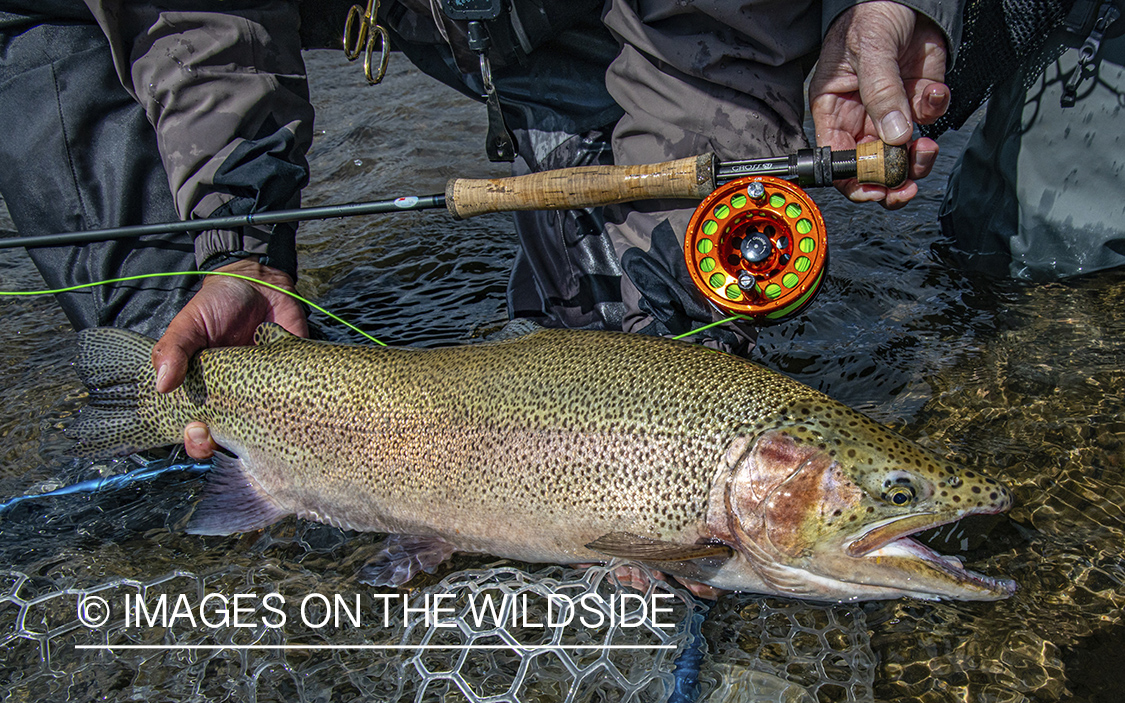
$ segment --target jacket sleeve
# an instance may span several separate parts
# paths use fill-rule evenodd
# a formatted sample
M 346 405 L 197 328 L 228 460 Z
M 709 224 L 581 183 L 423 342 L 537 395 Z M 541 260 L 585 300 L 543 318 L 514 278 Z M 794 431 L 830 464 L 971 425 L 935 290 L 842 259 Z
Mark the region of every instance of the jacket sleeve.
M 951 66 L 960 44 L 966 0 L 893 0 L 900 4 L 911 8 L 935 22 L 945 35 Z M 850 7 L 869 0 L 824 0 L 822 7 L 822 36 L 826 33 L 832 22 L 843 12 Z
M 157 6 L 123 0 L 86 0 L 110 42 L 120 81 L 142 106 L 157 135 L 159 148 L 179 217 L 186 219 L 241 214 L 299 206 L 300 190 L 309 181 L 306 154 L 311 141 L 313 115 L 300 48 L 297 0 L 228 0 L 218 5 L 194 0 L 168 0 Z M 296 276 L 295 224 L 203 231 L 195 238 L 196 262 L 202 268 L 212 269 L 238 258 L 257 256 L 261 262 Z

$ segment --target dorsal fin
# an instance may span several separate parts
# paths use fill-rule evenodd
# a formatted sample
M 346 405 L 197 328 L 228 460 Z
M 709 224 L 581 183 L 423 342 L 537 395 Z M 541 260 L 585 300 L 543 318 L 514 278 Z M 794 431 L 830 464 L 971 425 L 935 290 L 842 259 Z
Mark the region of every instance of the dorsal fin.
M 289 339 L 296 339 L 297 337 L 283 328 L 282 326 L 272 322 L 263 322 L 255 329 L 254 342 L 256 346 L 260 346 L 275 343 Z
M 530 319 L 522 318 L 517 318 L 510 321 L 499 331 L 487 337 L 485 341 L 494 342 L 515 339 L 545 329 Z

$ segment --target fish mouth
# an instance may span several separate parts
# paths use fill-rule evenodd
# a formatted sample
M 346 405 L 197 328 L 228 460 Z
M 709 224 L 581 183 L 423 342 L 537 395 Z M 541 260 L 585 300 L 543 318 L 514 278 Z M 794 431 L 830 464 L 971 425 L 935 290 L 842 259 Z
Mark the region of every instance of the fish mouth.
M 1016 592 L 1017 584 L 1012 580 L 987 576 L 967 569 L 959 558 L 941 554 L 910 537 L 918 532 L 958 521 L 964 514 L 943 518 L 934 513 L 924 513 L 889 519 L 871 526 L 856 538 L 847 543 L 845 551 L 849 557 L 862 560 L 893 577 L 899 587 L 915 592 L 922 597 L 947 597 L 968 600 L 997 600 L 1009 597 Z M 1003 510 L 980 510 L 973 514 L 996 514 Z

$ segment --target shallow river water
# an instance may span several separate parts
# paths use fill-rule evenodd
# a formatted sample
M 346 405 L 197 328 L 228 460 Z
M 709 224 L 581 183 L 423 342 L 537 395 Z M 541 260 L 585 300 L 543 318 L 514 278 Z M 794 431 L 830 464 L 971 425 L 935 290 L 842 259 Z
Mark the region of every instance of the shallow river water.
M 937 171 L 912 207 L 895 213 L 848 205 L 836 192 L 815 193 L 827 220 L 832 256 L 827 284 L 807 314 L 763 332 L 752 357 L 884 422 L 926 446 L 1002 479 L 1015 490 L 1016 507 L 1002 519 L 968 525 L 945 545 L 977 571 L 1017 579 L 1020 591 L 1000 603 L 934 603 L 902 600 L 861 605 L 820 605 L 742 595 L 728 595 L 708 609 L 673 587 L 679 627 L 655 640 L 682 647 L 700 627 L 706 641 L 699 694 L 712 700 L 999 701 L 1118 701 L 1125 678 L 1125 626 L 1122 621 L 1125 490 L 1125 275 L 1111 272 L 1064 284 L 1032 285 L 987 280 L 948 266 L 935 217 L 947 172 L 968 134 L 944 136 Z M 193 605 L 210 592 L 353 593 L 355 573 L 379 539 L 289 520 L 258 535 L 200 539 L 181 530 L 202 482 L 197 473 L 182 471 L 103 493 L 26 501 L 0 514 L 0 690 L 3 700 L 576 700 L 666 700 L 675 656 L 628 649 L 599 661 L 577 653 L 536 656 L 500 649 L 476 652 L 340 649 L 202 649 L 86 650 L 74 645 L 106 643 L 105 633 L 78 624 L 75 614 L 91 593 L 116 606 L 128 594 L 187 596 Z M 508 216 L 494 214 L 457 223 L 440 211 L 305 224 L 301 231 L 301 293 L 387 342 L 427 346 L 469 342 L 505 321 L 504 288 L 515 245 Z M 318 114 L 305 205 L 317 205 L 442 191 L 448 177 L 504 175 L 482 157 L 484 109 L 431 81 L 395 55 L 386 83 L 370 89 L 338 53 L 314 52 L 306 55 Z M 132 469 L 131 460 L 95 463 L 67 456 L 62 430 L 82 405 L 82 391 L 71 368 L 75 337 L 50 298 L 0 298 L 0 500 Z M 402 622 L 386 627 L 129 628 L 111 623 L 113 642 L 149 645 L 418 643 Z M 543 584 L 620 592 L 603 573 L 464 559 L 416 589 L 507 589 L 543 595 Z M 42 283 L 23 251 L 0 251 L 0 290 L 36 290 Z M 325 338 L 356 343 L 355 333 L 314 315 Z M 606 641 L 627 642 L 638 635 L 617 628 Z

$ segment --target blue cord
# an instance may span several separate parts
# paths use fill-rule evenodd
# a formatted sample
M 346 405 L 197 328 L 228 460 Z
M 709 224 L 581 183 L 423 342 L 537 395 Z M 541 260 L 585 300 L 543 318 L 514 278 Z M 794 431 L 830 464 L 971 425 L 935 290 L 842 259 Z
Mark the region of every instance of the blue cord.
M 699 677 L 703 659 L 706 654 L 706 642 L 702 634 L 701 627 L 712 606 L 712 602 L 705 600 L 703 610 L 690 616 L 688 631 L 692 639 L 676 659 L 674 673 L 675 687 L 667 703 L 694 703 L 699 695 Z
M 134 482 L 151 480 L 172 472 L 183 472 L 202 473 L 210 469 L 210 464 L 194 463 L 174 463 L 167 459 L 151 461 L 145 465 L 123 474 L 88 480 L 43 493 L 14 497 L 0 504 L 0 514 L 25 500 L 79 494 L 89 494 L 118 489 Z

